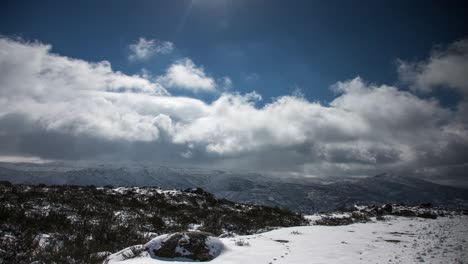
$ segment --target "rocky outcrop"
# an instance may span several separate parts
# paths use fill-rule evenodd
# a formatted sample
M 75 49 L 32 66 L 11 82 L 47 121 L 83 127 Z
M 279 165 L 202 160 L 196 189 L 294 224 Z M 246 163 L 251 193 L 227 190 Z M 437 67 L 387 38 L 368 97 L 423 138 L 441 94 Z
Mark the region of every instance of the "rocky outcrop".
M 155 258 L 167 258 L 171 259 L 178 258 L 186 258 L 198 261 L 210 261 L 219 255 L 223 248 L 223 244 L 218 238 L 210 236 L 210 234 L 203 232 L 193 231 L 191 232 L 180 232 L 156 237 L 145 245 L 146 250 Z
M 380 206 L 373 205 L 369 206 L 356 206 L 348 210 L 342 214 L 334 214 L 324 215 L 317 219 L 314 224 L 331 226 L 346 225 L 357 223 L 370 222 L 375 216 L 375 220 L 385 220 L 385 216 L 389 216 L 414 217 L 430 219 L 435 219 L 438 217 L 442 217 L 457 213 L 458 214 L 464 213 L 461 211 L 456 211 L 433 207 L 430 203 L 426 203 L 419 206 L 406 206 L 402 204 L 387 204 Z

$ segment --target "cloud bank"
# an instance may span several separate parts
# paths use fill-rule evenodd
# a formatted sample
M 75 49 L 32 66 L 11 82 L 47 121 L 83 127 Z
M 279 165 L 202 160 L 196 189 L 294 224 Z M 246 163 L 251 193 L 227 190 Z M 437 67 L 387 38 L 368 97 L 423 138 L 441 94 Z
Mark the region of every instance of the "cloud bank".
M 92 63 L 51 53 L 51 46 L 6 38 L 0 38 L 0 155 L 17 156 L 35 156 L 45 159 L 126 159 L 162 162 L 176 164 L 238 168 L 286 174 L 290 173 L 319 176 L 334 175 L 370 175 L 388 170 L 401 170 L 432 177 L 453 173 L 457 179 L 466 179 L 462 169 L 467 167 L 468 148 L 467 105 L 466 95 L 467 85 L 464 75 L 458 73 L 462 67 L 466 70 L 467 41 L 456 42 L 446 49 L 433 54 L 426 62 L 401 62 L 398 71 L 403 78 L 414 90 L 404 90 L 394 86 L 368 83 L 360 77 L 336 83 L 332 87 L 337 97 L 327 104 L 310 101 L 299 95 L 287 95 L 276 98 L 260 107 L 255 103 L 264 99 L 256 92 L 241 94 L 234 91 L 222 92 L 210 103 L 194 98 L 171 95 L 167 90 L 175 87 L 192 91 L 216 91 L 217 82 L 188 58 L 172 63 L 163 75 L 150 79 L 146 76 L 128 75 L 112 70 L 109 62 Z M 455 108 L 444 108 L 435 98 L 418 96 L 418 90 L 430 93 L 433 87 L 453 89 L 464 95 Z

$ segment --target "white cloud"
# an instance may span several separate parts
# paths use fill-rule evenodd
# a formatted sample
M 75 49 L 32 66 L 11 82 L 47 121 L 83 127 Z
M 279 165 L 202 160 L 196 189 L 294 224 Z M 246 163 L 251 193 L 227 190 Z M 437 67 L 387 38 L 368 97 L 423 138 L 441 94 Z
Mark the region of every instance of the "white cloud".
M 407 146 L 432 139 L 440 134 L 439 125 L 450 117 L 450 111 L 443 109 L 434 101 L 426 101 L 390 86 L 369 86 L 359 78 L 338 84 L 343 88 L 343 93 L 327 106 L 311 102 L 301 97 L 289 96 L 280 97 L 262 108 L 256 108 L 253 99 L 260 99 L 258 94 L 239 95 L 235 94 L 224 94 L 209 106 L 205 115 L 189 123 L 182 123 L 174 136 L 174 143 L 196 143 L 205 146 L 207 151 L 224 155 L 235 155 L 249 152 L 266 151 L 270 148 L 288 148 L 302 145 L 313 146 L 321 151 L 348 151 L 352 153 L 375 153 L 375 146 L 397 153 L 402 153 L 407 150 Z M 360 150 L 356 152 L 356 144 L 360 144 Z M 319 153 L 325 159 L 326 153 Z M 424 138 L 418 133 L 425 133 Z
M 233 86 L 233 84 L 232 80 L 228 77 L 223 77 L 218 80 L 218 85 L 222 90 L 226 91 L 230 90 Z
M 108 61 L 93 63 L 57 55 L 50 53 L 51 46 L 38 43 L 27 43 L 1 38 L 0 43 L 0 117 L 10 114 L 18 114 L 48 130 L 57 130 L 67 133 L 90 133 L 100 135 L 107 138 L 125 138 L 137 140 L 151 140 L 158 137 L 158 130 L 151 124 L 152 117 L 138 114 L 127 107 L 116 105 L 103 95 L 116 94 L 124 98 L 127 93 L 142 93 L 153 96 L 169 95 L 167 91 L 160 85 L 137 75 L 130 76 L 119 72 L 113 71 Z
M 243 73 L 242 75 L 245 81 L 249 83 L 254 83 L 260 79 L 260 75 L 257 73 L 253 72 L 251 73 Z
M 172 52 L 174 48 L 174 43 L 167 41 L 162 41 L 155 39 L 151 39 L 147 40 L 147 39 L 140 37 L 136 43 L 128 45 L 131 52 L 129 56 L 129 60 L 134 61 L 142 61 L 147 60 L 157 54 L 168 54 Z
M 186 151 L 181 153 L 181 155 L 183 158 L 190 159 L 192 156 L 193 155 L 191 151 L 189 150 Z
M 433 50 L 430 57 L 426 60 L 419 62 L 409 62 L 401 61 L 398 70 L 401 80 L 409 84 L 412 90 L 419 91 L 430 95 L 436 89 L 450 89 L 456 92 L 461 96 L 445 126 L 441 126 L 439 131 L 441 135 L 445 136 L 443 140 L 437 140 L 429 141 L 415 148 L 421 164 L 418 170 L 423 174 L 437 174 L 446 176 L 450 174 L 457 175 L 461 175 L 459 168 L 464 168 L 468 162 L 466 158 L 468 155 L 468 45 L 468 39 L 464 39 L 455 42 L 445 47 L 439 47 Z M 433 166 L 426 166 L 429 164 Z M 433 130 L 434 133 L 438 132 Z
M 165 74 L 158 79 L 159 82 L 168 87 L 188 90 L 194 92 L 212 92 L 216 90 L 216 83 L 213 78 L 212 78 L 207 75 L 202 67 L 197 67 L 190 59 L 186 58 L 176 62 L 170 66 Z
M 467 39 L 455 42 L 442 50 L 434 50 L 427 61 L 412 63 L 401 61 L 400 62 L 398 70 L 402 80 L 411 84 L 414 89 L 425 92 L 429 92 L 438 87 L 446 87 L 454 89 L 468 95 L 468 41 Z
M 280 96 L 260 107 L 258 103 L 263 97 L 255 91 L 244 95 L 234 92 L 222 92 L 211 104 L 195 98 L 170 96 L 163 86 L 176 87 L 193 91 L 216 91 L 217 83 L 188 58 L 171 64 L 166 73 L 153 82 L 148 79 L 147 74 L 130 76 L 113 70 L 108 62 L 93 63 L 52 54 L 50 46 L 38 43 L 27 43 L 1 38 L 0 45 L 0 154 L 13 156 L 21 154 L 48 159 L 57 148 L 37 147 L 48 134 L 74 137 L 63 139 L 67 144 L 71 141 L 90 142 L 86 154 L 91 156 L 93 151 L 110 155 L 115 153 L 133 155 L 149 159 L 163 158 L 178 162 L 193 162 L 197 164 L 231 164 L 235 167 L 294 172 L 300 171 L 310 175 L 368 174 L 387 169 L 433 169 L 466 163 L 463 153 L 468 152 L 468 136 L 465 116 L 467 105 L 463 100 L 455 110 L 444 108 L 434 99 L 426 99 L 394 86 L 369 84 L 359 77 L 333 85 L 337 97 L 328 104 L 312 102 L 301 96 Z M 218 83 L 230 83 L 230 79 L 219 79 Z M 463 83 L 457 81 L 456 89 L 462 89 Z

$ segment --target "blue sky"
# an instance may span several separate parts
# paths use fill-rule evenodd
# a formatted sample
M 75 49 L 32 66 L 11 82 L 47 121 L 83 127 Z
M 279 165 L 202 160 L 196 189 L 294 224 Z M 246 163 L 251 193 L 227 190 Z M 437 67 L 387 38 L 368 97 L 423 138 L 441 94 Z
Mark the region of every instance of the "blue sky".
M 397 81 L 395 59 L 420 60 L 426 57 L 434 44 L 446 44 L 466 36 L 468 30 L 464 22 L 467 6 L 461 1 L 293 1 L 194 0 L 193 1 L 3 1 L 0 11 L 0 34 L 19 36 L 29 40 L 37 40 L 53 45 L 53 52 L 72 57 L 93 61 L 109 60 L 114 69 L 129 73 L 137 72 L 143 67 L 154 73 L 162 72 L 169 62 L 177 58 L 189 57 L 198 65 L 202 65 L 212 76 L 230 76 L 237 90 L 244 92 L 258 90 L 266 99 L 290 93 L 298 86 L 310 100 L 330 101 L 334 96 L 328 87 L 337 81 L 363 76 L 370 82 L 391 84 Z M 136 41 L 140 37 L 170 41 L 175 45 L 175 52 L 167 56 L 159 56 L 143 63 L 128 63 L 128 44 Z
M 2 1 L 0 11 L 0 160 L 57 160 L 142 161 L 174 166 L 198 166 L 286 175 L 319 176 L 373 175 L 390 171 L 398 171 L 445 183 L 468 184 L 468 32 L 465 21 L 467 1 L 329 1 L 193 0 L 184 1 Z

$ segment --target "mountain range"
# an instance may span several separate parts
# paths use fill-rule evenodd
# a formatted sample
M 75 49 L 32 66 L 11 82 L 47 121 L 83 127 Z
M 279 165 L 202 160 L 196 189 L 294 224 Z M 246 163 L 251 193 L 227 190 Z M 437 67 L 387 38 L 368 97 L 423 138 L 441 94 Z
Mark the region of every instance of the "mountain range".
M 402 203 L 408 204 L 431 203 L 436 206 L 456 208 L 468 208 L 468 190 L 464 189 L 437 184 L 417 178 L 394 173 L 385 173 L 374 176 L 354 178 L 333 177 L 325 178 L 283 177 L 265 175 L 258 173 L 240 173 L 218 170 L 141 165 L 137 164 L 117 165 L 88 164 L 56 162 L 40 164 L 32 163 L 8 163 L 2 162 L 0 166 L 0 180 L 5 180 L 16 183 L 58 185 L 133 186 L 156 186 L 163 189 L 180 189 L 200 187 L 218 197 L 238 202 L 281 207 L 308 214 L 319 212 L 328 212 L 349 207 L 355 204 L 369 204 Z

